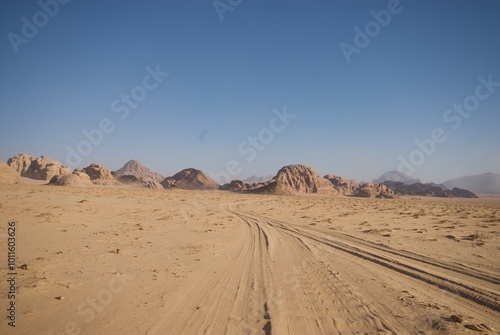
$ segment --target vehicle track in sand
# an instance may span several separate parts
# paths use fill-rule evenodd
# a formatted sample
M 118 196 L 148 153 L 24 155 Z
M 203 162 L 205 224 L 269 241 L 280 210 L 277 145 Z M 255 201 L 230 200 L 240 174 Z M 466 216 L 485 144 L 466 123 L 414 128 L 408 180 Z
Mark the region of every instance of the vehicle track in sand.
M 262 334 L 267 335 L 292 334 L 408 334 L 433 333 L 432 325 L 425 324 L 427 310 L 423 307 L 402 305 L 396 296 L 397 288 L 389 286 L 405 287 L 433 301 L 440 306 L 469 315 L 498 329 L 500 312 L 500 280 L 493 274 L 456 263 L 449 263 L 407 251 L 399 250 L 342 233 L 302 227 L 241 210 L 238 205 L 226 205 L 222 208 L 241 219 L 243 226 L 234 243 L 234 253 L 211 275 L 196 283 L 171 305 L 170 312 L 164 316 L 148 330 L 147 334 Z

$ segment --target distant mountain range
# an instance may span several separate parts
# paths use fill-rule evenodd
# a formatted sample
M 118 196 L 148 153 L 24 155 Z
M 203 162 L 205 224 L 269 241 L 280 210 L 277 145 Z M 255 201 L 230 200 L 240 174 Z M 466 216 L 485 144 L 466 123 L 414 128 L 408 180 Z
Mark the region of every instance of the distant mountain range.
M 478 196 L 472 192 L 468 190 L 460 188 L 454 187 L 452 189 L 448 189 L 445 185 L 441 184 L 429 183 L 416 183 L 409 185 L 399 182 L 389 181 L 385 181 L 383 184 L 390 188 L 395 194 L 404 195 L 431 196 L 429 197 L 452 197 L 473 198 L 477 198 Z
M 381 184 L 387 181 L 397 182 L 401 182 L 406 185 L 410 185 L 416 183 L 421 183 L 420 179 L 414 179 L 412 178 L 408 175 L 400 171 L 394 170 L 392 171 L 388 171 L 378 178 L 373 180 L 374 183 L 378 183 Z
M 252 184 L 256 183 L 260 183 L 268 181 L 272 179 L 273 177 L 272 175 L 268 175 L 263 177 L 258 177 L 255 175 L 254 175 L 242 180 L 245 183 Z
M 374 183 L 385 183 L 395 190 L 400 192 L 402 189 L 402 185 L 395 187 L 400 183 L 409 186 L 409 185 L 420 184 L 414 188 L 416 189 L 434 187 L 432 186 L 444 188 L 451 190 L 454 188 L 458 188 L 468 190 L 478 194 L 500 194 L 500 173 L 488 173 L 477 175 L 466 176 L 449 180 L 441 184 L 430 183 L 422 184 L 419 179 L 414 179 L 402 172 L 398 171 L 388 171 L 378 178 L 373 180 Z
M 170 177 L 165 178 L 159 174 L 152 171 L 136 160 L 129 161 L 121 168 L 114 172 L 109 171 L 104 167 L 94 163 L 83 169 L 75 169 L 72 173 L 69 168 L 63 166 L 59 161 L 55 161 L 45 156 L 38 158 L 24 154 L 20 154 L 9 159 L 7 165 L 9 169 L 4 165 L 0 172 L 0 182 L 7 183 L 17 183 L 22 182 L 21 177 L 48 181 L 52 185 L 75 186 L 90 186 L 94 185 L 111 186 L 147 187 L 156 189 L 177 188 L 188 190 L 223 190 L 235 192 L 278 193 L 284 194 L 303 193 L 318 193 L 354 196 L 390 198 L 402 195 L 433 196 L 438 197 L 477 197 L 474 193 L 485 194 L 500 194 L 500 173 L 489 173 L 450 180 L 442 184 L 428 183 L 424 184 L 399 171 L 390 171 L 378 178 L 372 183 L 359 183 L 331 174 L 322 177 L 311 167 L 304 165 L 289 165 L 281 168 L 275 176 L 257 177 L 253 176 L 244 180 L 234 180 L 224 185 L 219 185 L 202 171 L 193 168 L 185 169 Z
M 450 188 L 456 187 L 466 189 L 479 194 L 500 194 L 500 173 L 486 173 L 484 174 L 467 176 L 459 178 L 452 179 L 447 181 L 443 183 L 446 187 Z

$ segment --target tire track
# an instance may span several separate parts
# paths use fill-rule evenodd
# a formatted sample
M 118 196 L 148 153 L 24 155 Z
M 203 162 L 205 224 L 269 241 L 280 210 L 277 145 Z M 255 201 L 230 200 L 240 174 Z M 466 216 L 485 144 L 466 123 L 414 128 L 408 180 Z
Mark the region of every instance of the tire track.
M 472 305 L 478 307 L 488 314 L 490 321 L 497 323 L 500 310 L 500 295 L 496 286 L 499 279 L 478 270 L 464 267 L 451 265 L 416 254 L 398 251 L 347 235 L 337 233 L 325 234 L 307 229 L 295 227 L 283 222 L 254 215 L 250 213 L 242 212 L 238 209 L 239 214 L 250 216 L 297 238 L 301 238 L 337 251 L 371 263 L 398 273 L 431 286 L 450 293 L 461 299 L 462 303 L 470 310 Z M 480 283 L 473 285 L 469 283 L 465 284 L 456 280 L 456 276 L 445 273 L 438 274 L 434 271 L 430 271 L 429 266 L 455 273 L 459 275 L 471 277 L 489 284 L 490 289 L 484 289 Z
M 493 284 L 500 285 L 500 277 L 496 277 L 488 273 L 481 272 L 473 268 L 462 265 L 455 265 L 447 263 L 408 251 L 398 250 L 361 239 L 351 235 L 332 232 L 331 236 L 339 236 L 345 240 L 387 253 L 421 263 L 433 266 L 442 271 L 443 269 L 477 279 Z
M 359 294 L 351 283 L 339 278 L 322 260 L 317 257 L 303 240 L 304 237 L 294 236 L 265 222 L 259 217 L 231 208 L 230 211 L 249 224 L 259 226 L 268 240 L 269 246 L 273 246 L 276 252 L 270 256 L 276 271 L 283 273 L 283 277 L 275 279 L 277 283 L 284 283 L 280 297 L 276 299 L 271 298 L 269 302 L 269 310 L 272 314 L 277 316 L 272 324 L 272 334 L 336 334 L 355 333 L 362 329 L 372 329 L 366 334 L 397 334 L 409 332 L 397 319 L 387 320 L 378 310 L 376 301 L 371 301 Z
M 383 290 L 373 295 L 369 294 L 366 286 L 360 286 L 355 275 L 364 272 L 363 278 L 370 278 L 370 274 L 394 276 L 431 295 L 444 290 L 456 299 L 460 308 L 475 311 L 476 315 L 481 314 L 497 327 L 500 307 L 497 278 L 488 273 L 456 264 L 450 264 L 428 257 L 395 249 L 336 232 L 324 232 L 302 227 L 243 211 L 236 205 L 229 205 L 222 208 L 240 219 L 241 228 L 230 248 L 234 248 L 233 255 L 223 261 L 213 274 L 206 268 L 207 278 L 199 278 L 172 304 L 168 315 L 163 316 L 146 334 L 225 334 L 230 335 L 249 334 L 270 335 L 311 334 L 411 334 L 421 333 L 421 327 L 414 325 L 408 320 L 400 319 L 386 304 L 392 301 L 379 296 L 384 294 Z M 336 272 L 342 268 L 346 277 Z M 416 312 L 420 315 L 426 312 L 420 309 Z
M 327 238 L 321 237 L 309 232 L 297 233 L 299 234 L 320 243 L 363 259 L 422 281 L 461 296 L 474 302 L 489 308 L 496 312 L 500 312 L 500 295 L 483 289 L 463 284 L 452 279 L 437 275 L 411 265 L 400 262 L 378 254 L 357 248 L 339 241 L 333 241 Z M 413 260 L 421 261 L 414 258 Z M 282 227 L 280 229 L 287 229 Z
M 177 301 L 172 302 L 168 313 L 164 315 L 147 330 L 146 334 L 173 334 L 177 335 L 210 334 L 226 334 L 230 335 L 253 334 L 255 329 L 260 329 L 259 334 L 272 335 L 272 322 L 271 315 L 268 309 L 267 298 L 271 286 L 268 272 L 269 264 L 268 247 L 269 243 L 263 229 L 247 221 L 235 242 L 236 248 L 234 252 L 234 256 L 222 263 L 211 275 L 195 280 L 192 285 L 178 296 Z

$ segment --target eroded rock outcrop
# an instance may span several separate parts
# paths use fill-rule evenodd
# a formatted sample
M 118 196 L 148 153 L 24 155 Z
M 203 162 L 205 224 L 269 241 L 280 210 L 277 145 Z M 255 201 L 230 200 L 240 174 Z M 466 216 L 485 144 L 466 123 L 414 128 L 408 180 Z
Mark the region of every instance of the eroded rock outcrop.
M 388 186 L 384 184 L 372 183 L 366 183 L 360 185 L 354 196 L 358 197 L 371 198 L 395 198 L 396 194 Z
M 261 185 L 250 191 L 258 193 L 273 193 L 282 194 L 305 193 L 338 194 L 338 191 L 334 188 L 332 183 L 326 179 L 321 177 L 313 168 L 303 165 L 289 165 L 280 169 L 275 177 L 262 185 Z
M 94 163 L 83 169 L 84 172 L 89 176 L 92 183 L 98 185 L 109 186 L 116 185 L 117 181 L 110 171 L 104 167 L 98 164 Z
M 86 187 L 95 185 L 91 181 L 90 176 L 80 169 L 75 169 L 72 174 L 60 175 L 53 176 L 49 181 L 49 185 L 60 186 L 65 186 Z
M 140 179 L 142 180 L 141 181 L 145 187 L 152 189 L 164 189 L 163 185 L 158 181 L 155 179 L 148 177 L 144 177 Z
M 215 181 L 208 177 L 205 173 L 200 170 L 189 168 L 183 170 L 171 177 L 165 178 L 161 183 L 164 188 L 168 188 L 177 187 L 182 189 L 191 190 L 215 190 L 219 189 L 219 185 Z
M 0 162 L 0 184 L 16 184 L 20 183 L 22 179 L 20 175 L 15 170 L 5 163 L 4 162 Z
M 342 194 L 351 195 L 356 193 L 359 187 L 358 183 L 356 181 L 350 180 L 332 174 L 328 174 L 324 176 L 324 178 L 330 181 L 338 192 L 340 194 Z
M 234 180 L 229 183 L 223 184 L 225 185 L 220 186 L 220 190 L 236 192 L 245 190 L 246 186 L 250 184 L 248 184 L 243 182 L 244 181 L 238 180 Z
M 53 160 L 46 156 L 42 156 L 39 158 L 25 154 L 21 154 L 13 157 L 8 160 L 7 164 L 16 171 L 23 177 L 40 180 L 50 180 L 53 176 L 58 175 L 71 174 L 71 169 L 65 166 L 60 162 L 56 160 Z

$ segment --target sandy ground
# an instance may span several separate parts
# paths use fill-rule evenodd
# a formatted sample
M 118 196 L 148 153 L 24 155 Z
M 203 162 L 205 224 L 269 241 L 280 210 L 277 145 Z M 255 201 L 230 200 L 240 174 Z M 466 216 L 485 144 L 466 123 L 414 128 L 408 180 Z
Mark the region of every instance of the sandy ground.
M 3 313 L 0 334 L 103 334 L 266 334 L 500 334 L 500 198 L 468 199 L 403 198 L 395 200 L 316 196 L 271 196 L 235 194 L 223 192 L 200 192 L 96 187 L 91 189 L 34 185 L 0 185 L 0 309 Z M 17 262 L 16 328 L 7 327 L 8 299 L 6 238 L 9 219 L 17 222 Z

